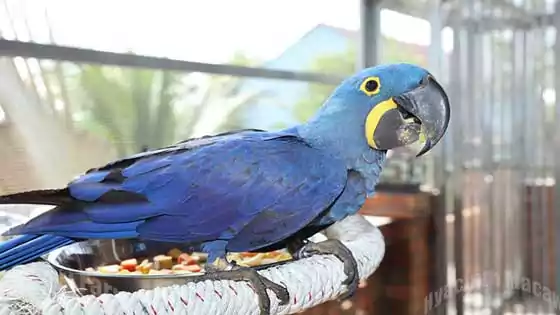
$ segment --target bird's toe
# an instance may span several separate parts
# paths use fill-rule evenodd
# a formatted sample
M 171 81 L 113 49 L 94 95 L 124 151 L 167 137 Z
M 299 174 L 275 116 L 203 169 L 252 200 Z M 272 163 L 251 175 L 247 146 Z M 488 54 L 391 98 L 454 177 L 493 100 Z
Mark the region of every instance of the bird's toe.
M 339 297 L 342 300 L 352 297 L 359 286 L 359 275 L 357 262 L 351 252 L 343 243 L 338 240 L 328 240 L 316 243 L 312 242 L 307 242 L 298 252 L 297 258 L 302 258 L 309 257 L 313 255 L 333 255 L 343 262 L 344 267 L 344 271 L 347 277 L 342 283 L 347 286 L 347 291 Z

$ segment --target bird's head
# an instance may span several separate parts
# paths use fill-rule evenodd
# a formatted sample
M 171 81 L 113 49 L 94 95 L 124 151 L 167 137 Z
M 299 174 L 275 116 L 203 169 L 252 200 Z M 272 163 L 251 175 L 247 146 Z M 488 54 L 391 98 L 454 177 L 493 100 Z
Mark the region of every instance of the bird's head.
M 330 129 L 336 128 L 341 135 L 338 142 L 362 143 L 376 150 L 387 150 L 411 144 L 420 139 L 426 142 L 417 156 L 423 155 L 439 142 L 447 130 L 450 118 L 450 106 L 448 98 L 442 87 L 428 71 L 420 67 L 409 64 L 390 64 L 365 69 L 343 81 L 326 101 L 312 121 L 322 125 L 328 125 Z

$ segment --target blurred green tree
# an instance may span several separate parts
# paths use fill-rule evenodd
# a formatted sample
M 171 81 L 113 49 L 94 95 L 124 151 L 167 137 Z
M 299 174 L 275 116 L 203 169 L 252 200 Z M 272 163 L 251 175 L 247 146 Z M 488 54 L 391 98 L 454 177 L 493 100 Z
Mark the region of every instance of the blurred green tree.
M 77 74 L 78 92 L 72 101 L 80 119 L 76 121 L 76 125 L 111 141 L 114 145 L 118 155 L 123 156 L 152 148 L 165 146 L 181 139 L 205 135 L 234 128 L 242 124 L 239 118 L 239 112 L 246 106 L 253 103 L 260 93 L 245 92 L 241 90 L 241 79 L 232 77 L 191 74 L 183 75 L 177 72 L 122 68 L 89 65 L 81 67 Z M 242 54 L 236 54 L 231 63 L 239 65 L 248 65 L 252 62 Z
M 323 55 L 314 60 L 309 69 L 311 72 L 332 73 L 345 76 L 351 75 L 356 69 L 357 51 L 355 46 L 351 45 L 349 49 L 342 53 Z M 426 58 L 420 50 L 415 51 L 419 46 L 410 45 L 407 47 L 402 43 L 392 39 L 382 38 L 382 44 L 381 59 L 383 63 L 388 63 L 407 62 L 426 66 Z M 313 83 L 308 86 L 308 92 L 305 97 L 296 104 L 294 108 L 294 117 L 301 122 L 308 120 L 317 110 L 328 96 L 331 94 L 335 87 L 331 85 Z

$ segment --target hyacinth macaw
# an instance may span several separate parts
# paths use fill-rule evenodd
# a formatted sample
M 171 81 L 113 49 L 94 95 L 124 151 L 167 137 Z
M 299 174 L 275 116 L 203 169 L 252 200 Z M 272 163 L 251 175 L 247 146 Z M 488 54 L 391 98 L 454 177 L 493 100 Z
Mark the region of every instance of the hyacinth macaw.
M 289 299 L 286 289 L 258 275 L 254 269 L 240 267 L 226 260 L 226 252 L 261 251 L 288 247 L 299 257 L 313 254 L 334 254 L 344 262 L 350 294 L 356 289 L 358 281 L 355 259 L 341 242 L 312 243 L 303 241 L 317 232 L 358 211 L 368 197 L 373 195 L 388 150 L 416 142 L 422 134 L 426 142 L 418 156 L 428 151 L 440 140 L 446 131 L 450 117 L 449 100 L 443 89 L 425 69 L 409 64 L 390 64 L 365 69 L 343 81 L 335 90 L 312 119 L 306 123 L 278 132 L 244 130 L 184 141 L 172 146 L 131 156 L 88 171 L 61 189 L 32 191 L 0 197 L 1 204 L 44 204 L 56 206 L 25 224 L 14 227 L 3 235 L 19 235 L 0 245 L 0 269 L 7 269 L 17 264 L 27 263 L 56 248 L 87 239 L 111 239 L 132 238 L 154 241 L 197 245 L 208 254 L 207 275 L 220 274 L 220 279 L 251 281 L 258 295 L 261 311 L 266 314 L 270 306 L 266 288 L 272 289 L 284 303 Z

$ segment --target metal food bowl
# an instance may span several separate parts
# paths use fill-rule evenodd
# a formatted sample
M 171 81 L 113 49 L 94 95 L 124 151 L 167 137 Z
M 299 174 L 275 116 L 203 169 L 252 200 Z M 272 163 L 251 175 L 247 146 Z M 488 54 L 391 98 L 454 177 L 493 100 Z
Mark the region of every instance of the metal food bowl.
M 103 273 L 96 271 L 86 271 L 87 268 L 95 268 L 100 266 L 118 264 L 122 261 L 133 258 L 142 259 L 167 253 L 171 249 L 175 248 L 187 253 L 194 253 L 197 248 L 187 247 L 182 247 L 177 244 L 134 240 L 91 240 L 76 243 L 54 250 L 44 257 L 62 276 L 69 287 L 79 295 L 93 295 L 98 296 L 105 293 L 132 292 L 142 289 L 146 290 L 173 285 L 182 285 L 199 278 L 204 278 L 204 273 L 160 274 L 129 274 Z M 293 259 L 278 262 L 260 265 L 252 268 L 258 270 L 284 264 L 293 260 Z M 206 255 L 197 253 L 203 263 L 207 259 Z
M 193 252 L 188 250 L 184 250 L 176 245 L 154 242 L 154 243 L 131 240 L 93 240 L 76 243 L 54 250 L 44 257 L 48 262 L 56 268 L 73 291 L 81 295 L 91 294 L 97 296 L 106 293 L 114 294 L 121 291 L 134 292 L 140 289 L 152 289 L 160 287 L 185 284 L 188 279 L 204 273 L 151 275 L 125 274 L 111 274 L 84 270 L 89 267 L 94 268 L 105 265 L 118 264 L 123 260 L 134 258 L 145 258 L 167 253 L 168 249 L 177 248 L 187 252 Z

